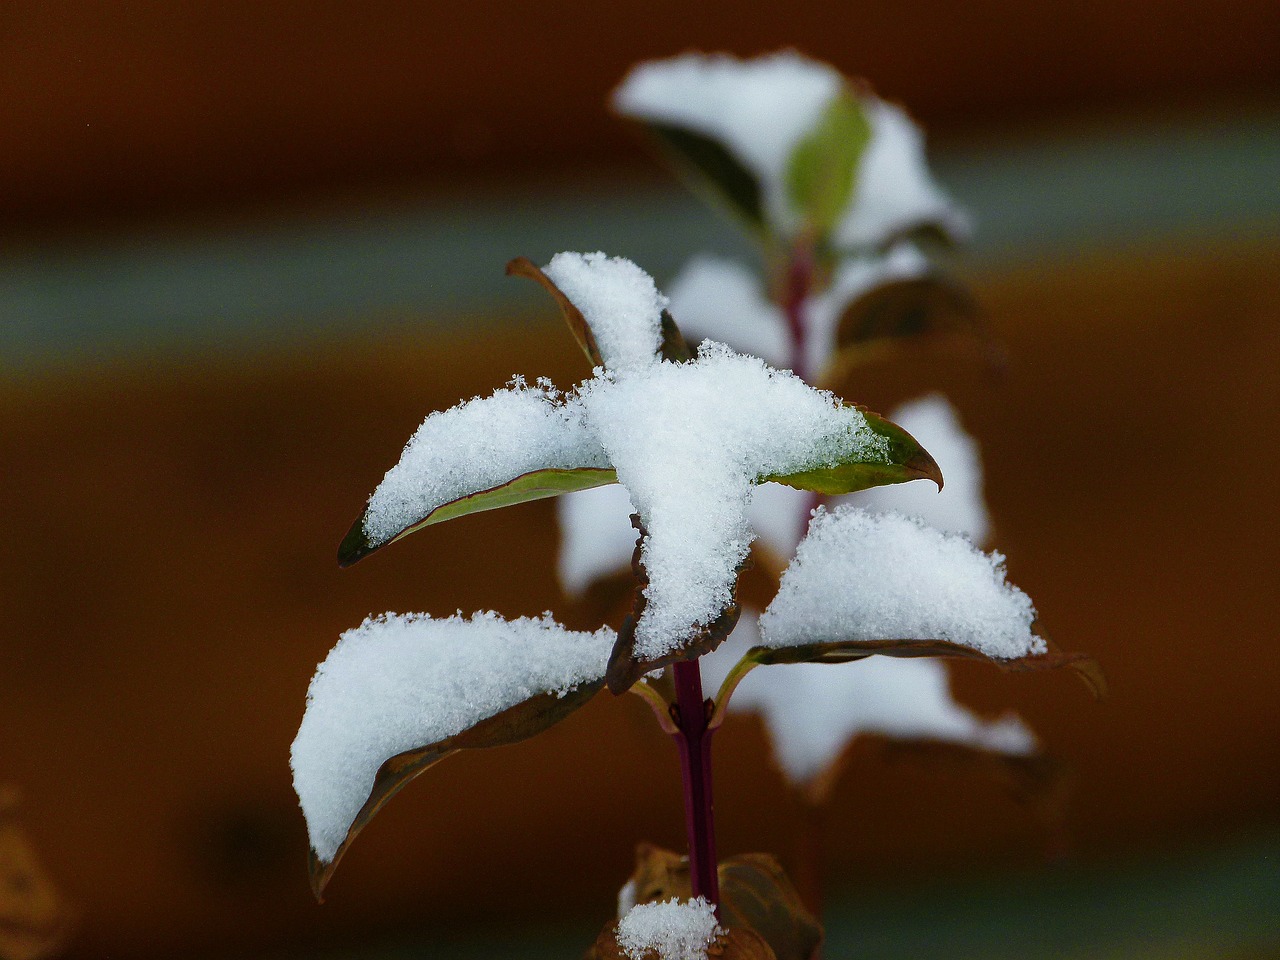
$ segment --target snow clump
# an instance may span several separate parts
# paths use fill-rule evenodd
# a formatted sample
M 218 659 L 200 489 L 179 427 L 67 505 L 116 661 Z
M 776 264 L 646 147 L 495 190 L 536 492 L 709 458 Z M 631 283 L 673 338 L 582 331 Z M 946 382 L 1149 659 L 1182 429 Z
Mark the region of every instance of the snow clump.
M 759 359 L 740 355 L 720 344 L 704 343 L 696 360 L 682 364 L 660 363 L 640 374 L 599 379 L 584 383 L 578 391 L 588 418 L 647 529 L 641 556 L 650 582 L 646 590 L 647 605 L 636 627 L 636 655 L 651 660 L 677 649 L 693 628 L 710 624 L 731 603 L 738 566 L 746 559 L 753 536 L 746 512 L 752 486 L 766 477 L 829 467 L 852 456 L 867 462 L 888 462 L 887 441 L 873 432 L 859 410 L 783 371 L 774 370 Z
M 630 260 L 598 252 L 586 254 L 563 252 L 554 256 L 543 272 L 578 309 L 589 326 L 604 365 L 611 369 L 643 368 L 657 362 L 661 341 L 661 314 L 668 304 L 667 297 L 660 293 L 649 275 Z
M 291 750 L 291 767 L 313 850 L 322 862 L 331 861 L 371 791 L 380 765 L 391 757 L 444 740 L 539 694 L 563 695 L 583 684 L 601 681 L 616 635 L 605 627 L 593 633 L 568 631 L 548 616 L 507 620 L 490 611 L 466 619 L 459 615 L 437 620 L 425 614 L 379 615 L 346 632 L 319 667 L 309 687 L 306 711 Z
M 962 536 L 947 534 L 895 513 L 875 515 L 845 505 L 829 512 L 820 507 L 784 576 L 778 593 L 760 620 L 764 645 L 780 647 L 819 643 L 895 639 L 942 640 L 964 646 L 995 659 L 1014 659 L 1047 651 L 1043 639 L 1031 633 L 1036 614 L 1029 597 L 1006 579 L 1003 555 L 983 553 Z
M 542 469 L 609 468 L 609 463 L 584 420 L 582 408 L 571 398 L 563 398 L 549 382 L 541 379 L 532 388 L 516 377 L 512 385 L 483 398 L 478 397 L 447 410 L 431 413 L 408 441 L 399 461 L 386 475 L 371 497 L 363 519 L 364 534 L 374 546 L 388 541 L 444 504 L 509 482 L 526 473 Z
M 689 901 L 672 900 L 634 905 L 618 923 L 616 940 L 630 960 L 674 960 L 706 960 L 708 948 L 724 932 L 717 922 L 713 905 L 705 898 L 699 897 Z

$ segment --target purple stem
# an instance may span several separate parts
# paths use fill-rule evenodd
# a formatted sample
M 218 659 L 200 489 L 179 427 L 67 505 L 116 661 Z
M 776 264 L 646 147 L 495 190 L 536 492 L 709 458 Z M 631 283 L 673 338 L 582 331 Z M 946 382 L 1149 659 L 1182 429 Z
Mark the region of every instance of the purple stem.
M 709 702 L 704 698 L 698 660 L 676 662 L 673 669 L 676 694 L 674 717 L 679 731 L 673 736 L 678 746 L 681 766 L 692 892 L 693 897 L 703 896 L 719 909 L 719 894 L 712 791 L 711 760 L 712 730 L 708 728 Z
M 811 383 L 815 371 L 808 369 L 808 331 L 805 307 L 812 293 L 816 269 L 815 252 L 812 243 L 802 238 L 795 243 L 788 261 L 782 297 L 782 306 L 791 340 L 791 369 L 801 379 Z M 824 500 L 817 492 L 808 492 L 800 534 L 805 533 L 810 515 Z

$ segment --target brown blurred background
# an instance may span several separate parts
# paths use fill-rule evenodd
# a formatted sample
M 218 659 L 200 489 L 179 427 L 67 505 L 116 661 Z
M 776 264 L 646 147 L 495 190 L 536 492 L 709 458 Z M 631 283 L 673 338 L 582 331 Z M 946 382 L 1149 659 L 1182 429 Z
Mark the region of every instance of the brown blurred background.
M 1111 676 L 1113 699 L 1098 706 L 1067 676 L 956 671 L 957 692 L 984 711 L 1014 705 L 1076 774 L 1071 863 L 1045 867 L 1043 827 L 983 777 L 854 758 L 829 835 L 834 943 L 865 956 L 1280 956 L 1280 752 L 1275 723 L 1280 651 L 1274 641 L 1275 428 L 1280 411 L 1280 8 L 1273 2 L 949 3 L 620 5 L 10 2 L 0 9 L 0 495 L 9 549 L 0 561 L 0 782 L 21 789 L 17 818 L 79 920 L 69 957 L 376 955 L 399 944 L 430 956 L 575 955 L 607 915 L 637 840 L 681 844 L 675 754 L 637 701 L 602 698 L 536 742 L 451 760 L 406 791 L 360 839 L 320 908 L 306 890 L 305 835 L 286 766 L 309 675 L 342 630 L 381 610 L 573 612 L 554 582 L 555 512 L 544 502 L 434 528 L 345 573 L 332 562 L 338 538 L 423 415 L 526 372 L 568 385 L 587 372 L 546 302 L 500 274 L 509 257 L 597 247 L 633 257 L 664 280 L 697 249 L 742 250 L 730 229 L 679 191 L 607 113 L 604 97 L 633 61 L 695 47 L 751 54 L 793 44 L 871 82 L 927 125 L 940 179 L 977 213 L 979 240 L 960 262 L 1014 361 L 1001 383 L 956 357 L 928 355 L 863 371 L 845 395 L 881 410 L 930 388 L 946 389 L 983 445 L 1001 549 L 1062 645 L 1095 653 Z M 723 851 L 793 849 L 796 813 L 769 763 L 757 724 L 735 719 L 718 740 L 718 807 Z

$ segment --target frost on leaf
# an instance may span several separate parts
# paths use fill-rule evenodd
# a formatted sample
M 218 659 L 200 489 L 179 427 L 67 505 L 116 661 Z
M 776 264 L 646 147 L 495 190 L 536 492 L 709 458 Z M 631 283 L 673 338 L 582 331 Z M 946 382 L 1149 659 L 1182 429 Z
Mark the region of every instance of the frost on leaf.
M 713 905 L 703 897 L 682 901 L 673 898 L 667 901 L 634 905 L 618 922 L 617 941 L 630 960 L 706 960 L 708 949 L 716 937 L 724 933 L 717 921 Z
M 519 377 L 512 386 L 428 416 L 408 442 L 399 460 L 373 492 L 366 509 L 343 544 L 339 558 L 347 564 L 419 527 L 467 513 L 612 482 L 613 478 L 608 461 L 585 421 L 579 403 L 561 395 L 546 381 L 529 388 Z
M 862 735 L 880 735 L 897 740 L 924 739 L 952 743 L 984 751 L 1015 756 L 1029 756 L 1036 748 L 1036 738 L 1020 719 L 1011 714 L 994 721 L 983 720 L 952 698 L 946 665 L 941 660 L 876 657 L 855 663 L 839 665 L 812 663 L 786 664 L 752 672 L 737 685 L 729 705 L 730 710 L 760 714 L 778 766 L 793 785 L 810 793 L 823 786 L 851 740 Z M 703 663 L 704 678 L 714 682 L 727 673 L 728 656 L 739 657 L 760 641 L 753 616 L 744 615 L 730 640 Z
M 760 619 L 763 645 L 772 648 L 835 643 L 854 645 L 889 640 L 938 640 L 996 660 L 1014 660 L 1047 652 L 1045 641 L 1031 631 L 1036 615 L 1029 597 L 1006 580 L 1003 556 L 981 552 L 962 536 L 949 535 L 897 514 L 874 515 L 849 506 L 817 513 L 782 580 L 778 595 Z
M 308 690 L 306 711 L 290 752 L 294 783 L 306 819 L 313 855 L 313 883 L 319 892 L 348 844 L 373 814 L 408 780 L 454 751 L 516 742 L 542 731 L 579 707 L 600 689 L 615 635 L 608 629 L 587 633 L 568 631 L 547 617 L 505 620 L 493 613 L 479 613 L 468 619 L 458 616 L 438 620 L 426 615 L 383 615 L 345 633 L 316 672 Z
M 620 114 L 642 122 L 679 162 L 704 178 L 750 221 L 757 216 L 776 234 L 790 238 L 807 226 L 831 230 L 831 239 L 841 248 L 875 248 L 927 225 L 944 234 L 965 234 L 968 221 L 931 178 L 926 165 L 921 132 L 902 110 L 849 83 L 831 67 L 788 50 L 750 60 L 692 53 L 637 65 L 614 93 L 613 105 Z M 815 171 L 830 179 L 831 185 L 814 184 L 812 172 L 797 195 L 795 171 Z M 844 101 L 857 110 L 856 122 L 832 123 L 849 111 L 839 109 Z M 704 162 L 708 142 L 726 155 L 716 164 Z M 758 197 L 754 209 L 745 179 Z M 826 209 L 830 197 L 839 203 L 839 209 Z M 841 133 L 849 143 L 830 139 Z

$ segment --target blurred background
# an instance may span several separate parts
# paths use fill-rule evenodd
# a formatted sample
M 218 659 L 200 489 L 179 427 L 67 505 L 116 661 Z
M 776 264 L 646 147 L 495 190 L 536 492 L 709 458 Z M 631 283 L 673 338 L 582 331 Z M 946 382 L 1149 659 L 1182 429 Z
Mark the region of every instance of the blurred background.
M 663 282 L 695 251 L 742 252 L 742 240 L 659 168 L 605 108 L 606 94 L 634 61 L 694 48 L 750 55 L 794 44 L 905 104 L 928 130 L 936 176 L 975 216 L 978 237 L 957 263 L 1013 358 L 999 382 L 973 364 L 929 356 L 864 369 L 845 395 L 882 411 L 929 388 L 946 390 L 983 446 L 998 543 L 1061 645 L 1095 654 L 1110 676 L 1112 699 L 1097 705 L 1071 676 L 956 669 L 956 693 L 987 713 L 1014 706 L 1074 773 L 1069 858 L 1047 865 L 1045 827 L 986 778 L 854 755 L 828 833 L 830 957 L 1280 957 L 1280 648 L 1274 640 L 1277 427 L 1280 399 L 1280 10 L 1273 0 L 818 3 L 473 4 L 7 0 L 0 12 L 0 494 L 8 552 L 0 556 L 0 777 L 8 835 L 38 863 L 0 895 L 0 936 L 53 888 L 75 922 L 65 957 L 576 957 L 610 914 L 640 839 L 680 848 L 683 828 L 675 753 L 638 699 L 604 697 L 533 742 L 455 758 L 416 782 L 363 834 L 319 907 L 306 886 L 306 839 L 286 763 L 311 674 L 341 631 L 382 610 L 574 614 L 554 582 L 555 512 L 545 501 L 433 528 L 344 573 L 333 562 L 338 540 L 423 415 L 527 373 L 570 385 L 588 372 L 550 304 L 533 285 L 502 277 L 508 258 L 600 249 L 634 258 Z M 721 851 L 793 851 L 797 816 L 753 719 L 733 718 L 717 740 Z

